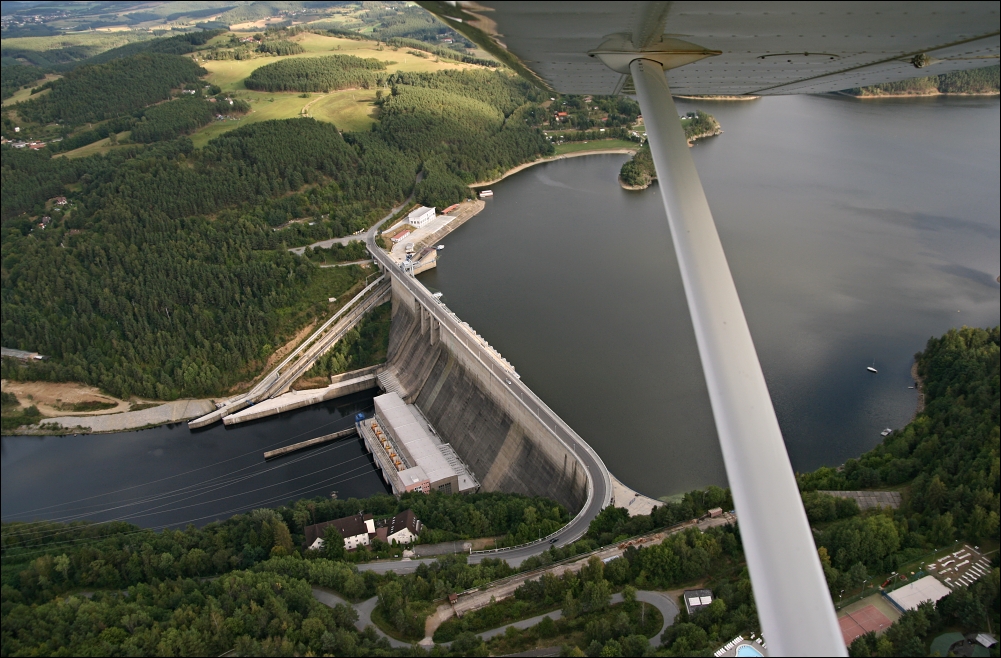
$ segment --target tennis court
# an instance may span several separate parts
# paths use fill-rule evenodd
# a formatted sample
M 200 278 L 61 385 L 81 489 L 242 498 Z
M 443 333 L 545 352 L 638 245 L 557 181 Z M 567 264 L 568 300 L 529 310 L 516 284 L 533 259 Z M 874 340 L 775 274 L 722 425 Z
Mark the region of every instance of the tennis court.
M 870 604 L 862 609 L 846 614 L 838 619 L 846 646 L 850 646 L 856 638 L 870 631 L 879 633 L 889 627 L 891 623 L 889 619 L 874 606 Z

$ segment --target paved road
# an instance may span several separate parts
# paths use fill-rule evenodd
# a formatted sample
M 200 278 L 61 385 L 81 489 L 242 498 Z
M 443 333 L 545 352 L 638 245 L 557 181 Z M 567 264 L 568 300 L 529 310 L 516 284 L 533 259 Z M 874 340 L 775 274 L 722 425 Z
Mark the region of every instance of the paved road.
M 636 599 L 651 605 L 659 610 L 663 618 L 662 628 L 649 640 L 652 646 L 657 647 L 661 644 L 661 638 L 664 631 L 673 624 L 679 610 L 676 604 L 663 592 L 640 590 L 636 592 Z M 543 618 L 548 616 L 554 621 L 562 619 L 562 610 L 557 610 L 486 631 L 478 634 L 484 641 L 488 641 L 493 637 L 504 634 L 509 627 L 520 629 L 527 629 L 541 622 Z M 621 593 L 612 594 L 611 605 L 622 603 L 624 599 Z
M 358 630 L 363 630 L 370 624 L 377 634 L 387 639 L 394 648 L 410 647 L 409 643 L 402 642 L 387 635 L 372 622 L 371 614 L 378 601 L 377 596 L 357 604 L 351 604 L 336 594 L 325 588 L 312 587 L 312 595 L 320 602 L 330 607 L 341 604 L 353 607 L 359 615 L 355 625 Z M 659 610 L 663 618 L 663 625 L 656 635 L 650 638 L 650 644 L 655 647 L 660 645 L 663 632 L 672 625 L 679 611 L 677 605 L 663 592 L 640 590 L 636 594 L 637 600 L 648 603 Z M 548 616 L 554 621 L 562 619 L 562 610 L 557 610 L 509 624 L 477 634 L 485 641 L 489 641 L 493 637 L 504 634 L 508 628 L 526 629 L 536 625 Z M 610 600 L 612 605 L 622 603 L 624 599 L 621 593 L 615 593 Z M 440 643 L 447 647 L 452 642 Z
M 356 605 L 350 603 L 328 589 L 313 586 L 312 591 L 313 597 L 328 607 L 333 607 L 339 604 L 351 606 L 358 614 L 358 619 L 355 623 L 357 630 L 362 631 L 368 626 L 372 626 L 376 634 L 388 640 L 391 646 L 395 648 L 403 648 L 410 647 L 411 643 L 402 642 L 387 635 L 376 625 L 371 621 L 371 614 L 378 601 L 378 597 L 373 597 Z

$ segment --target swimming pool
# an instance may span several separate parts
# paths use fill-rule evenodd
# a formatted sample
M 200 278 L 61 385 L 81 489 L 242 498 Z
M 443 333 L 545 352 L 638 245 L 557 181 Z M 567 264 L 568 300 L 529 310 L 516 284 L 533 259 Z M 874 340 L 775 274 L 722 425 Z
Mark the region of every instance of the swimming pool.
M 745 644 L 738 647 L 735 656 L 751 658 L 754 657 L 762 658 L 763 654 L 752 645 Z

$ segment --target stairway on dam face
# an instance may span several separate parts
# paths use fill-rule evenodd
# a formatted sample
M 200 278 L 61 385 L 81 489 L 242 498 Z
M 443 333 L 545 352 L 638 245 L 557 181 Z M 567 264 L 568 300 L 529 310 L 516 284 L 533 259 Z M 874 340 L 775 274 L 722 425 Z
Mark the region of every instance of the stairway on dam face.
M 587 477 L 576 456 L 514 398 L 508 389 L 447 331 L 434 330 L 433 321 L 421 316 L 427 312 L 394 279 L 392 323 L 387 366 L 379 378 L 388 391 L 391 386 L 406 402 L 415 404 L 439 434 L 472 469 L 485 491 L 500 491 L 544 496 L 558 501 L 573 514 L 580 510 L 588 499 Z

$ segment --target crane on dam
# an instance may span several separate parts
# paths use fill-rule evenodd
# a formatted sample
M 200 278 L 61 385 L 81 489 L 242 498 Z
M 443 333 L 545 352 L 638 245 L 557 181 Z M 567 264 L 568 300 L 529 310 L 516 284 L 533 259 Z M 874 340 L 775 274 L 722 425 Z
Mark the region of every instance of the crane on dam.
M 639 101 L 686 295 L 728 477 L 741 525 L 741 533 L 762 629 L 776 655 L 847 655 L 833 606 L 762 370 L 718 233 L 675 108 L 671 94 L 747 96 L 822 93 L 997 64 L 1001 46 L 1001 26 L 997 2 L 856 3 L 844 2 L 657 2 L 635 1 L 570 3 L 417 0 L 419 4 L 536 85 L 562 93 L 636 96 Z

